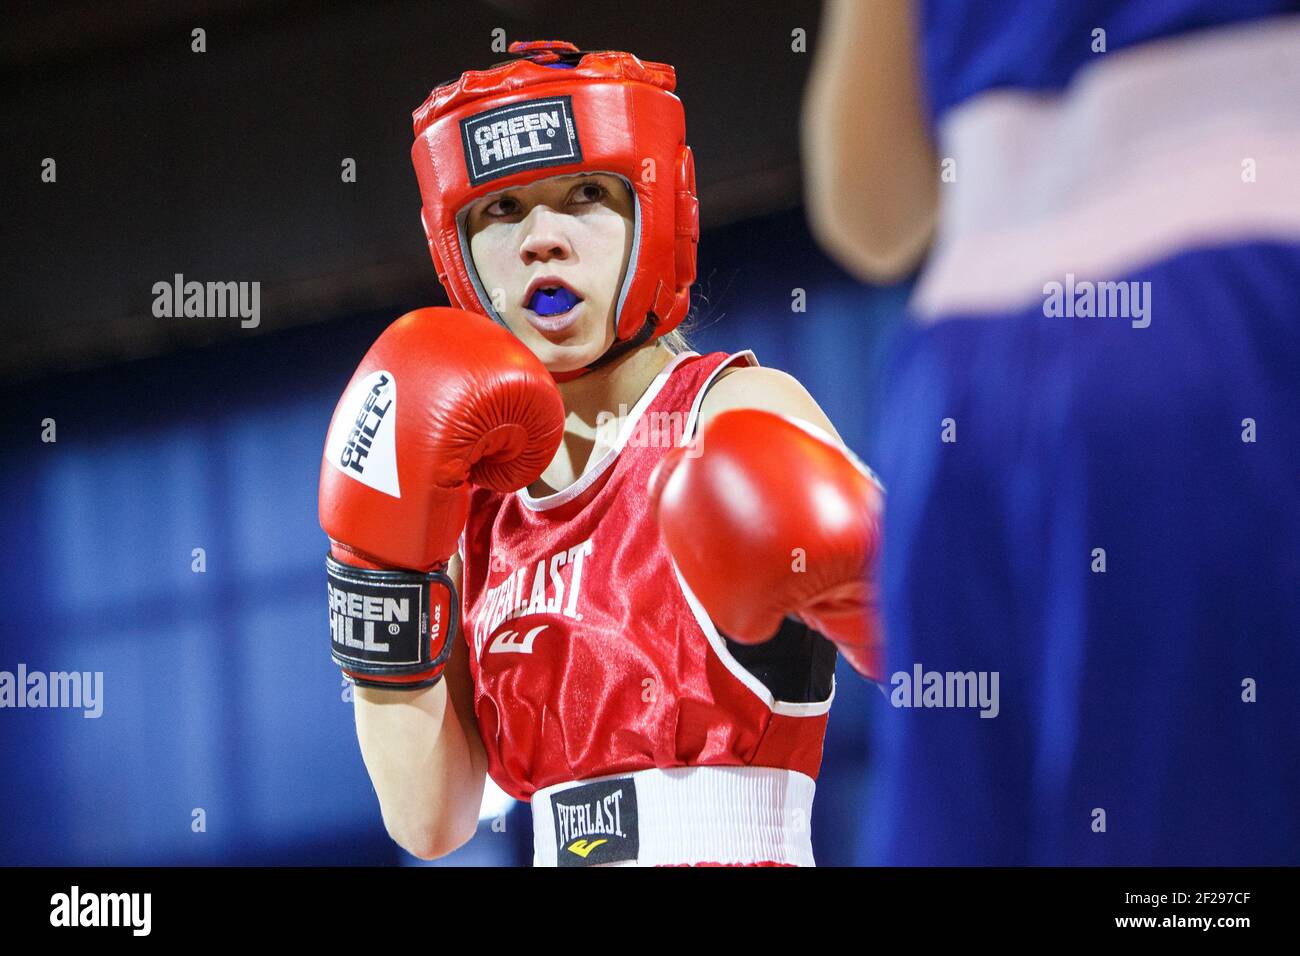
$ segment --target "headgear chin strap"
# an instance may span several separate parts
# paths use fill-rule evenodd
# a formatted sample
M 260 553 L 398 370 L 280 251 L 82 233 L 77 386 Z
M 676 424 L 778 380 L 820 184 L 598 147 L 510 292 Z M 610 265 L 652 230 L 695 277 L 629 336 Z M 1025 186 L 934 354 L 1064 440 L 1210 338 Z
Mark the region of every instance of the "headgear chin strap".
M 614 343 L 604 355 L 583 369 L 551 373 L 557 381 L 571 380 L 678 326 L 689 309 L 689 288 L 695 279 L 698 217 L 693 156 L 685 141 L 683 108 L 675 93 L 674 67 L 614 51 L 583 52 L 565 41 L 512 42 L 508 50 L 519 57 L 483 71 L 467 71 L 457 80 L 438 86 L 413 114 L 416 139 L 411 152 L 422 195 L 422 220 L 438 278 L 455 304 L 503 323 L 474 269 L 465 227 L 466 207 L 485 194 L 555 176 L 597 171 L 620 176 L 632 190 L 635 212 L 634 244 L 616 310 Z

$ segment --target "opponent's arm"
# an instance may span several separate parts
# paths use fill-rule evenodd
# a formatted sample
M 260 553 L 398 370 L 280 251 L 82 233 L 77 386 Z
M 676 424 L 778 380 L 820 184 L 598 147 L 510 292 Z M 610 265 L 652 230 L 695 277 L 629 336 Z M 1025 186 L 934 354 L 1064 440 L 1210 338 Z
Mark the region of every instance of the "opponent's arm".
M 872 281 L 896 281 L 917 265 L 932 236 L 938 208 L 938 164 L 924 109 L 915 34 L 917 11 L 911 0 L 828 0 L 825 6 L 814 59 L 803 102 L 801 142 L 806 201 L 810 225 L 819 243 L 835 260 L 860 278 Z

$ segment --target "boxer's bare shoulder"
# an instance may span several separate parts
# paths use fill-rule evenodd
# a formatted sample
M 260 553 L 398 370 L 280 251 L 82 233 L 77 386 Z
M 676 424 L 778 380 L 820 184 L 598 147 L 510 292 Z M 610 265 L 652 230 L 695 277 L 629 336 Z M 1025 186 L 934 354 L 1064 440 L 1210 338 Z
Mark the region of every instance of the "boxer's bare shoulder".
M 807 390 L 795 377 L 779 369 L 759 366 L 732 367 L 723 371 L 708 390 L 701 405 L 700 427 L 722 411 L 737 408 L 756 408 L 804 420 L 830 433 L 842 441 L 826 414 Z

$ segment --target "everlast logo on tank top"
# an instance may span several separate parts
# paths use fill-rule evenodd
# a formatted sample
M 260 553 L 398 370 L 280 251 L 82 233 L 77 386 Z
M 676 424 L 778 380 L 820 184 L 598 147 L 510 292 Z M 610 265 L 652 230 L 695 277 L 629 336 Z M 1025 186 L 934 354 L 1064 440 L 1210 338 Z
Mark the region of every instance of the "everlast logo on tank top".
M 637 859 L 639 851 L 639 833 L 635 783 L 632 778 L 620 778 L 566 789 L 551 796 L 550 807 L 556 838 L 558 862 L 561 867 L 589 866 Z
M 461 122 L 462 143 L 469 181 L 472 186 L 524 170 L 583 162 L 582 148 L 574 122 L 570 96 L 560 96 L 514 103 L 476 114 Z
M 482 657 L 485 642 L 505 621 L 530 615 L 551 614 L 581 621 L 582 616 L 579 610 L 585 558 L 593 552 L 592 540 L 588 539 L 570 548 L 557 552 L 537 562 L 514 569 L 504 581 L 488 589 L 485 593 L 481 610 L 475 623 L 475 652 L 478 659 Z M 487 653 L 531 653 L 533 643 L 545 630 L 545 625 L 527 630 L 524 634 L 512 630 L 498 634 L 487 649 Z

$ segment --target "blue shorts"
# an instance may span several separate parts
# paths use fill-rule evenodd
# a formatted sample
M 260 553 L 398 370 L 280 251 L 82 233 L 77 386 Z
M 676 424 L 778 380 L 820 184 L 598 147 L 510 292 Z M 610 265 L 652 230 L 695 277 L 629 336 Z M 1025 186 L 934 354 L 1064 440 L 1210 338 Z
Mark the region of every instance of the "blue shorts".
M 874 864 L 1035 864 L 1300 865 L 1300 245 L 1256 243 L 1180 254 L 1125 278 L 1151 282 L 1151 325 L 1137 329 L 1125 318 L 1047 318 L 1039 306 L 997 319 L 960 317 L 910 330 L 890 369 L 873 463 L 888 489 L 883 581 L 889 672 L 998 672 L 998 716 L 984 719 L 971 707 L 898 707 L 879 697 L 874 807 L 859 845 L 859 861 Z M 954 422 L 956 442 L 941 441 L 946 419 Z

